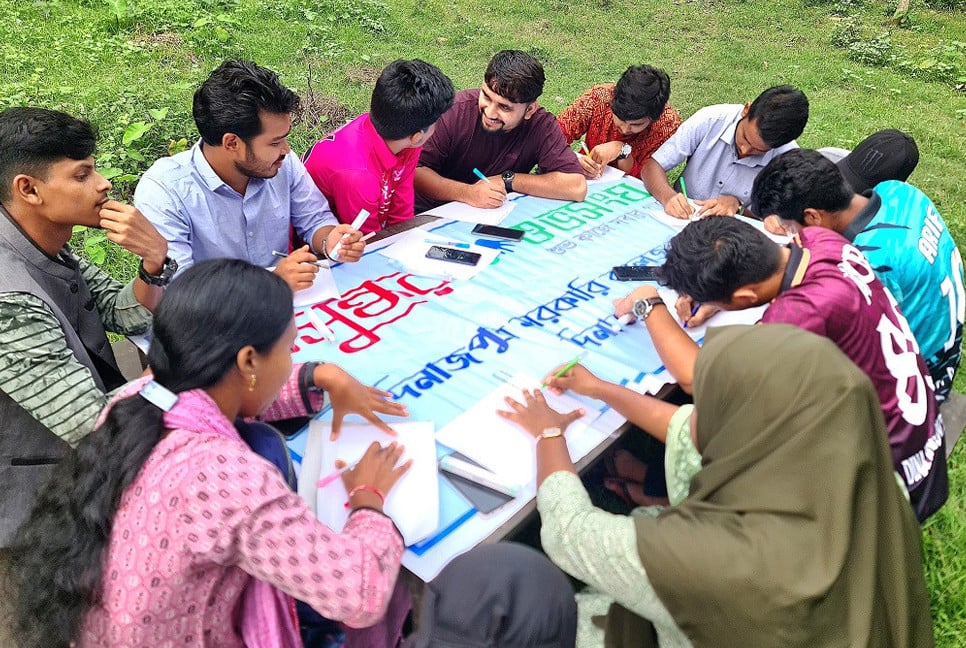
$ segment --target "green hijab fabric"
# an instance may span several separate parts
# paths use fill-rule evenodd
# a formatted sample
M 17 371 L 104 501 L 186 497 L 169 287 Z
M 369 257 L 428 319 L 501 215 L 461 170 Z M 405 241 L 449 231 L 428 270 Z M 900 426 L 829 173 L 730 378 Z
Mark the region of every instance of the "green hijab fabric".
M 692 482 L 689 498 L 654 519 L 635 517 L 640 558 L 658 594 L 678 624 L 696 646 L 814 647 L 827 646 L 923 647 L 935 645 L 923 573 L 919 527 L 895 480 L 881 408 L 871 382 L 831 341 L 790 325 L 724 327 L 711 334 L 698 357 L 694 382 L 698 444 L 703 466 Z

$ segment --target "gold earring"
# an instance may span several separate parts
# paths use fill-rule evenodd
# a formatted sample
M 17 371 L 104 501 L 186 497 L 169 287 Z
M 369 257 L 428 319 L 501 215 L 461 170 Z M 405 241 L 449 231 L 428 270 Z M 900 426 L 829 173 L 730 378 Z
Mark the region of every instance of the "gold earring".
M 256 374 L 252 373 L 250 377 L 249 391 L 252 392 L 254 391 L 256 386 L 257 378 Z

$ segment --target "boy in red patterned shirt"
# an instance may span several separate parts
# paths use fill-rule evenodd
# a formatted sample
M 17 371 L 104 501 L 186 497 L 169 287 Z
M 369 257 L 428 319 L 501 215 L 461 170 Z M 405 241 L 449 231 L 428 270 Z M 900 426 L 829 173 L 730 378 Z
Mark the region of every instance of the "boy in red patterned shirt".
M 603 165 L 610 164 L 633 176 L 639 176 L 642 165 L 677 129 L 681 122 L 679 113 L 667 103 L 670 92 L 670 79 L 664 71 L 648 65 L 630 66 L 615 84 L 607 83 L 593 86 L 579 97 L 558 116 L 558 123 L 569 144 L 583 137 L 591 156 L 581 155 L 579 161 L 586 177 L 595 178 L 601 175 Z

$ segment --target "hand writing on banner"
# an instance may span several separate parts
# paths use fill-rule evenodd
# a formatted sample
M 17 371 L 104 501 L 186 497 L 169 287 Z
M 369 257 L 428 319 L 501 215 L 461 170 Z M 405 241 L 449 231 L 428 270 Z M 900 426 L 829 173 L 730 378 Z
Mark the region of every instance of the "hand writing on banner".
M 600 399 L 600 387 L 605 383 L 582 365 L 577 364 L 560 376 L 556 375 L 564 365 L 554 368 L 543 380 L 552 393 L 559 395 L 568 390 L 596 399 Z
M 693 328 L 703 324 L 721 309 L 711 304 L 702 304 L 695 310 L 695 304 L 691 297 L 684 295 L 680 295 L 675 304 L 675 310 L 679 319 L 686 328 Z
M 315 385 L 325 390 L 329 396 L 333 412 L 330 437 L 333 441 L 339 436 L 345 415 L 351 413 L 359 414 L 369 422 L 388 434 L 395 435 L 395 431 L 386 423 L 379 418 L 375 413 L 404 417 L 409 415 L 405 404 L 388 400 L 393 394 L 374 387 L 365 386 L 348 373 L 332 363 L 324 363 L 317 366 L 313 377 Z

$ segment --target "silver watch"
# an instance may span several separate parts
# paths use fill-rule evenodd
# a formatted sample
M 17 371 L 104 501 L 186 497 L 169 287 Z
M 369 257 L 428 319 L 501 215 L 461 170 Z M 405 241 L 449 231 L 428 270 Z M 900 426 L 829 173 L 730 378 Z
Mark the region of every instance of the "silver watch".
M 619 160 L 623 160 L 630 156 L 632 151 L 632 146 L 628 143 L 624 143 L 621 148 L 620 152 L 616 159 Z
M 654 308 L 658 305 L 666 305 L 661 297 L 657 296 L 653 296 L 644 299 L 636 300 L 633 305 L 633 311 L 634 315 L 643 321 L 649 317 Z

